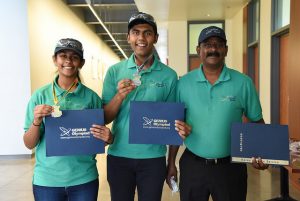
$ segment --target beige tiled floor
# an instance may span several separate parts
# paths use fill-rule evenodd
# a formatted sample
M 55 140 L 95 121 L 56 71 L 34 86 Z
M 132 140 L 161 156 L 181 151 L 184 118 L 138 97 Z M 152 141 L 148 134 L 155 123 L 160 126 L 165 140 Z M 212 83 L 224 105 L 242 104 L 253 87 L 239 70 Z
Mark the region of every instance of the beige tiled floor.
M 33 169 L 34 161 L 33 159 L 8 159 L 4 160 L 0 158 L 0 201 L 33 201 L 31 182 Z M 262 171 L 258 171 L 250 167 L 248 169 L 249 174 L 248 177 L 248 194 L 247 201 L 260 201 L 269 199 L 277 197 L 279 194 L 279 170 L 276 168 L 271 168 L 268 170 Z M 97 158 L 98 162 L 98 166 L 100 175 L 100 182 L 99 201 L 109 201 L 110 199 L 109 188 L 106 179 L 106 166 L 105 155 L 99 155 Z M 165 184 L 162 201 L 179 201 L 179 197 L 178 194 L 173 195 Z M 290 196 L 297 200 L 300 200 L 300 192 L 295 189 L 291 184 L 290 187 Z

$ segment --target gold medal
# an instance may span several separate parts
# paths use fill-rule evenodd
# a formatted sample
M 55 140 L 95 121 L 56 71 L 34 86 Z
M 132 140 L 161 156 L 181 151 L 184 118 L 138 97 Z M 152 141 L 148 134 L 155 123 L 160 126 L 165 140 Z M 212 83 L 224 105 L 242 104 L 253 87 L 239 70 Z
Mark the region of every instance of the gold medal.
M 54 105 L 52 106 L 53 108 L 53 113 L 52 111 L 51 116 L 57 118 L 55 117 L 59 117 L 62 116 L 62 112 L 59 108 L 61 107 L 58 105 Z

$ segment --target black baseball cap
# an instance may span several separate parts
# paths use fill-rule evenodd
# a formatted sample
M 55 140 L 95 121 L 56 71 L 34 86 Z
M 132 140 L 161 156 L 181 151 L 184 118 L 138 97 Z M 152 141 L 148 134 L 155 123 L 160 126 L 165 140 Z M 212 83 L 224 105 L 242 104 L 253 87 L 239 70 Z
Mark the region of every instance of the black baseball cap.
M 58 53 L 59 51 L 66 50 L 72 50 L 78 54 L 81 58 L 82 60 L 83 58 L 83 48 L 81 42 L 78 41 L 78 40 L 70 38 L 63 38 L 65 39 L 60 39 L 57 43 L 55 47 L 54 54 Z
M 157 26 L 155 21 L 153 17 L 149 14 L 141 12 L 137 12 L 139 13 L 134 13 L 130 18 L 128 22 L 128 31 L 134 26 L 138 24 L 142 24 L 146 23 L 152 26 L 154 30 L 155 34 L 157 34 Z
M 198 39 L 198 44 L 202 43 L 202 42 L 211 37 L 218 37 L 222 39 L 226 43 L 227 41 L 226 36 L 224 30 L 218 27 L 214 26 L 211 26 L 204 28 L 201 32 Z

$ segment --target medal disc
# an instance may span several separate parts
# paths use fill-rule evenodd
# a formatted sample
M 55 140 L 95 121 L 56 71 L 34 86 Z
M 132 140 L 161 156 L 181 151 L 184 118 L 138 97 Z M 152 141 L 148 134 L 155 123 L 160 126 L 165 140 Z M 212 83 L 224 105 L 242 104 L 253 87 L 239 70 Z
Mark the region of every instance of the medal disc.
M 140 86 L 141 84 L 141 78 L 140 80 L 141 76 L 138 74 L 133 74 L 133 81 L 136 86 Z
M 53 113 L 52 111 L 51 116 L 56 118 L 57 117 L 63 116 L 62 115 L 62 110 L 61 112 L 59 108 L 61 107 L 59 106 L 54 105 L 53 108 Z

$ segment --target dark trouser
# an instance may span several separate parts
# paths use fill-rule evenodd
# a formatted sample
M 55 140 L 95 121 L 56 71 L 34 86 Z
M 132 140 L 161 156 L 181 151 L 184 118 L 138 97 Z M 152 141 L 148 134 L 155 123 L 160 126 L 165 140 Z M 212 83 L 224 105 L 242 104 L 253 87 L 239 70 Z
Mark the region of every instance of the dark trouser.
M 135 190 L 137 187 L 138 197 L 138 201 L 161 201 L 162 190 L 166 175 L 166 161 L 165 157 L 154 158 L 148 159 L 133 159 L 108 155 L 107 158 L 107 177 L 110 187 L 111 197 L 111 201 L 133 201 L 134 199 Z
M 183 154 L 180 160 L 180 197 L 181 201 L 208 201 L 210 194 L 214 201 L 246 201 L 247 185 L 247 169 L 246 164 L 230 163 L 230 158 L 226 158 L 219 161 L 215 164 L 214 160 L 208 161 L 193 154 L 193 153 L 186 149 Z
M 99 182 L 97 178 L 96 180 L 86 183 L 79 185 L 64 187 L 49 187 L 43 186 L 33 185 L 33 189 L 34 197 L 35 201 L 97 201 L 98 194 Z

